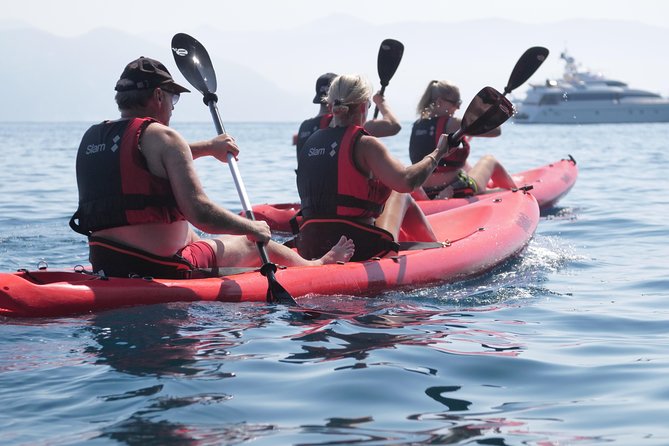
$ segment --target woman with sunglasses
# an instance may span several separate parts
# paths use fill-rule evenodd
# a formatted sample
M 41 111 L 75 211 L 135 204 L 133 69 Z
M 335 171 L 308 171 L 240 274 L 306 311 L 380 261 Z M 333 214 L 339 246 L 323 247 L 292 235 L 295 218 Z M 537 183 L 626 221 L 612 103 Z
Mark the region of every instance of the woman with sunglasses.
M 438 164 L 433 173 L 422 186 L 429 199 L 469 196 L 486 192 L 488 180 L 492 179 L 498 187 L 510 189 L 517 187 L 512 178 L 501 164 L 491 155 L 485 155 L 472 167 L 467 161 L 470 151 L 468 140 L 463 140 L 463 147 L 439 159 Z M 433 80 L 428 85 L 417 106 L 418 120 L 414 122 L 410 139 L 409 150 L 412 163 L 418 162 L 431 151 L 441 134 L 452 134 L 461 127 L 461 119 L 453 116 L 462 104 L 459 88 L 450 82 Z M 501 135 L 501 129 L 498 127 L 485 134 L 478 136 L 495 137 Z
M 340 75 L 333 80 L 329 88 L 326 101 L 333 115 L 332 127 L 318 130 L 308 138 L 298 156 L 297 183 L 303 219 L 296 242 L 300 254 L 306 258 L 318 257 L 332 239 L 338 239 L 343 235 L 353 240 L 356 247 L 352 261 L 364 260 L 374 257 L 381 257 L 396 249 L 396 243 L 401 229 L 412 228 L 406 239 L 420 241 L 436 241 L 434 233 L 426 218 L 409 193 L 420 187 L 436 166 L 437 161 L 449 151 L 445 137 L 421 158 L 408 168 L 391 155 L 380 139 L 368 134 L 363 127 L 371 104 L 372 90 L 368 81 L 358 75 Z

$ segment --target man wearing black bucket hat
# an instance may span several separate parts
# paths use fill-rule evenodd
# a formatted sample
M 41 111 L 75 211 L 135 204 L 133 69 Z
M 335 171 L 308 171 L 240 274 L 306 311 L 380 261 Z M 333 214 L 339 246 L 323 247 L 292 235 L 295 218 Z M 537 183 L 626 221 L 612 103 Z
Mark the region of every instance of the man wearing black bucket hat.
M 320 105 L 319 113 L 314 117 L 303 121 L 299 128 L 298 132 L 293 139 L 296 146 L 296 152 L 299 153 L 306 140 L 319 129 L 327 128 L 332 120 L 332 115 L 325 100 L 327 96 L 330 85 L 332 81 L 337 75 L 329 72 L 322 75 L 317 79 L 315 88 L 316 94 L 312 102 Z M 365 130 L 371 135 L 377 137 L 383 137 L 396 135 L 401 130 L 401 126 L 398 120 L 387 104 L 384 97 L 379 92 L 371 98 L 380 111 L 382 118 L 369 120 L 364 123 Z
M 226 163 L 228 151 L 237 157 L 239 150 L 233 138 L 228 135 L 220 135 L 210 140 L 188 144 L 178 132 L 169 127 L 173 109 L 181 94 L 190 91 L 176 83 L 165 66 L 154 59 L 141 57 L 127 64 L 116 84 L 116 100 L 122 118 L 93 125 L 83 136 L 77 155 L 76 168 L 80 205 L 70 221 L 72 229 L 89 237 L 89 255 L 94 271 L 121 277 L 132 275 L 172 278 L 185 278 L 215 273 L 219 267 L 260 266 L 256 243 L 266 243 L 270 261 L 288 266 L 322 264 L 348 260 L 353 253 L 353 243 L 344 237 L 322 259 L 306 260 L 287 247 L 271 241 L 271 234 L 267 223 L 246 219 L 214 203 L 204 192 L 193 162 L 196 157 L 211 156 Z M 215 238 L 202 239 L 193 231 L 190 224 L 208 234 L 222 234 Z

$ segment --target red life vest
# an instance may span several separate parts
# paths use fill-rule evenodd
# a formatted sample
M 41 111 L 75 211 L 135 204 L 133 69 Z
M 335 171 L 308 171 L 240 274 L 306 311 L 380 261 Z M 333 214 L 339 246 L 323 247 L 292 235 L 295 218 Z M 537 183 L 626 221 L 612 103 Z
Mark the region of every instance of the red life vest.
M 307 141 L 298 156 L 297 184 L 301 202 L 301 207 L 304 218 L 342 217 L 357 218 L 378 217 L 382 212 L 384 205 L 392 190 L 377 179 L 369 178 L 361 173 L 354 164 L 353 151 L 360 137 L 367 134 L 361 126 L 348 126 L 322 129 L 313 134 Z
M 89 128 L 82 139 L 77 155 L 76 171 L 79 194 L 79 207 L 70 220 L 70 225 L 73 230 L 85 235 L 103 229 L 129 225 L 152 223 L 170 223 L 186 219 L 178 208 L 168 180 L 151 174 L 138 144 L 144 131 L 150 123 L 159 122 L 150 118 L 132 118 L 113 121 L 106 121 Z

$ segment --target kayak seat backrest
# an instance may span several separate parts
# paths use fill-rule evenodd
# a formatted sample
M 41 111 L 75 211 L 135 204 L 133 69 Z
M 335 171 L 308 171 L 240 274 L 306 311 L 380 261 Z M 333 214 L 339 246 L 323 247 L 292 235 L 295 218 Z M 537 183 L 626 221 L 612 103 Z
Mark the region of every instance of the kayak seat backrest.
M 332 248 L 339 240 L 342 235 L 354 241 L 355 251 L 351 261 L 361 261 L 368 260 L 374 257 L 383 257 L 389 253 L 399 251 L 399 245 L 388 231 L 377 227 L 354 221 L 342 219 L 311 218 L 302 222 L 295 240 L 295 244 L 301 256 L 307 259 L 313 259 L 320 258 Z

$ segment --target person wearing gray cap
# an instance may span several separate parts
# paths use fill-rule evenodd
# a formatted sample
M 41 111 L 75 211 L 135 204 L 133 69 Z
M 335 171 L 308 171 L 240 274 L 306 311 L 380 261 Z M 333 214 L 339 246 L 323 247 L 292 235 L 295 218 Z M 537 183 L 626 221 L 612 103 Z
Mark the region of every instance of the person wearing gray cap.
M 89 257 L 94 271 L 110 276 L 148 276 L 166 278 L 184 278 L 216 274 L 219 267 L 260 266 L 256 243 L 265 243 L 271 262 L 288 266 L 324 264 L 350 260 L 354 249 L 353 243 L 344 237 L 324 256 L 316 260 L 306 260 L 290 249 L 270 240 L 271 234 L 268 223 L 244 218 L 214 203 L 204 191 L 193 162 L 196 157 L 211 156 L 226 163 L 228 151 L 236 157 L 240 150 L 230 135 L 220 135 L 208 141 L 189 143 L 169 125 L 173 109 L 181 94 L 190 90 L 176 83 L 165 66 L 154 59 L 141 57 L 127 64 L 116 85 L 116 101 L 122 117 L 118 120 L 99 123 L 89 128 L 83 137 L 77 154 L 76 171 L 79 194 L 79 206 L 69 222 L 72 229 L 89 237 Z M 208 234 L 219 234 L 216 238 L 200 238 L 189 224 Z
M 317 130 L 329 127 L 333 116 L 329 109 L 326 99 L 331 82 L 337 75 L 333 73 L 326 73 L 318 77 L 316 84 L 316 94 L 313 100 L 313 104 L 320 104 L 319 113 L 314 117 L 303 121 L 299 128 L 298 133 L 294 135 L 293 142 L 296 147 L 296 152 L 298 155 L 306 140 Z M 402 129 L 399 121 L 390 108 L 381 94 L 378 93 L 373 96 L 372 100 L 378 108 L 382 117 L 381 119 L 374 119 L 366 121 L 363 126 L 370 135 L 377 137 L 383 137 L 396 135 Z
M 316 130 L 328 127 L 332 119 L 332 115 L 328 110 L 327 103 L 323 100 L 326 96 L 331 82 L 337 75 L 333 73 L 326 73 L 318 77 L 316 84 L 316 94 L 312 102 L 320 105 L 319 111 L 317 115 L 302 122 L 297 133 L 294 137 L 294 142 L 298 154 L 304 143 Z

